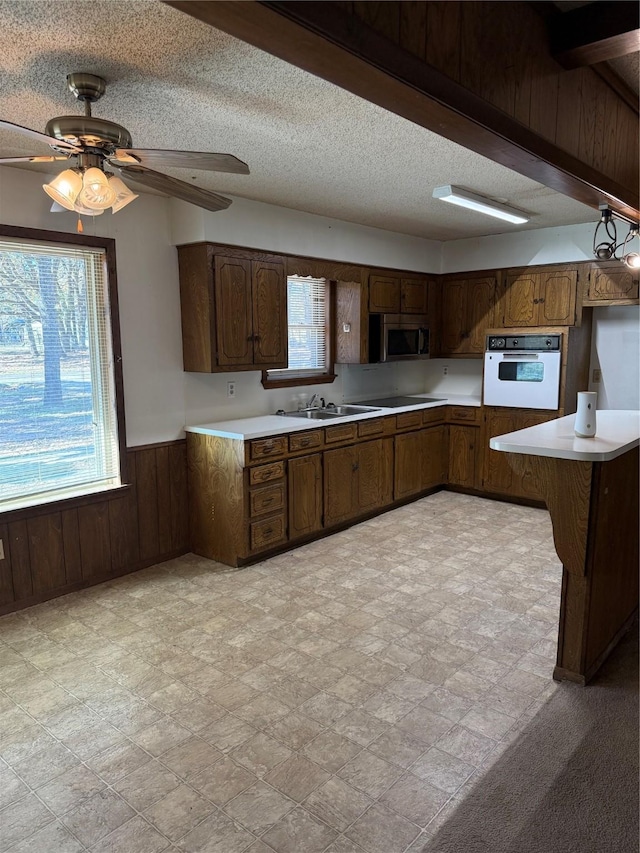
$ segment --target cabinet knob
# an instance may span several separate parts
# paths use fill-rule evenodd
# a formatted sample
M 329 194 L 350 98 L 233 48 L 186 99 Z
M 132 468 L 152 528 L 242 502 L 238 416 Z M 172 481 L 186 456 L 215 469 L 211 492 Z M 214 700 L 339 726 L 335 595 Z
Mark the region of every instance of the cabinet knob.
M 357 462 L 352 464 L 352 471 L 354 472 L 358 470 L 359 469 L 359 465 Z

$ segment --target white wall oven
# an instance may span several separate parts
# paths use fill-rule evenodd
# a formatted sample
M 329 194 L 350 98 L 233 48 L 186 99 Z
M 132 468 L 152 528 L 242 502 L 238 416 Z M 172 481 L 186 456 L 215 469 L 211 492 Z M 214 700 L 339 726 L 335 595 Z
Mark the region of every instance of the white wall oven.
M 551 410 L 558 409 L 561 371 L 561 335 L 507 334 L 503 336 L 487 336 L 484 360 L 484 390 L 483 401 L 485 405 L 494 406 Z

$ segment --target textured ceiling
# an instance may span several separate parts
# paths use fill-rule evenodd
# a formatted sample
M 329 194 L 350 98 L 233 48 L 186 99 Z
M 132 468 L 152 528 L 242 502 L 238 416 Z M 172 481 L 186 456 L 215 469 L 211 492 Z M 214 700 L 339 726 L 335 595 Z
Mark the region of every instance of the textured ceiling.
M 303 71 L 155 1 L 93 3 L 64 0 L 0 1 L 0 118 L 43 131 L 49 117 L 81 112 L 81 107 L 66 89 L 65 74 L 74 71 L 95 72 L 107 80 L 107 94 L 94 107 L 94 114 L 126 126 L 136 147 L 179 148 L 231 153 L 250 164 L 251 175 L 241 176 L 172 169 L 166 173 L 212 190 L 403 233 L 442 240 L 593 221 L 594 211 Z M 528 226 L 512 226 L 431 199 L 433 187 L 451 183 L 503 200 L 532 214 Z M 50 152 L 47 147 L 8 132 L 0 132 L 0 156 Z

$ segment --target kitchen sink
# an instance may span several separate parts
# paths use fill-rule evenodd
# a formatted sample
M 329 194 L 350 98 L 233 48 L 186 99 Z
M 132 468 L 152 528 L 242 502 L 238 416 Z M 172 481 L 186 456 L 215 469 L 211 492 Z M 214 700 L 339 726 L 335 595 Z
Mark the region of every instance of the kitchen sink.
M 291 411 L 287 412 L 280 410 L 276 412 L 276 415 L 288 417 L 305 418 L 315 420 L 320 420 L 336 418 L 342 416 L 338 412 L 332 410 L 328 411 L 325 409 L 316 408 L 312 409 L 309 409 L 297 411 Z
M 342 416 L 360 414 L 369 412 L 380 411 L 379 407 L 374 407 L 354 405 L 344 404 L 346 405 L 335 405 L 337 406 L 330 405 L 327 407 L 327 411 L 336 413 Z

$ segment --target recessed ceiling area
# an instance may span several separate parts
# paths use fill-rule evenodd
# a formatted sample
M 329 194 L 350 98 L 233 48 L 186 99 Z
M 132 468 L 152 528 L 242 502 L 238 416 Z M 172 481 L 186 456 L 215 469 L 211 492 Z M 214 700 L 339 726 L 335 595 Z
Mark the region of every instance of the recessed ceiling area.
M 183 149 L 230 153 L 250 164 L 250 176 L 169 169 L 165 173 L 214 191 L 425 238 L 446 240 L 594 221 L 597 214 L 591 209 L 308 73 L 156 1 L 91 3 L 68 0 L 0 1 L 0 118 L 43 132 L 49 118 L 83 112 L 65 85 L 68 72 L 91 72 L 107 79 L 107 94 L 94 106 L 93 115 L 122 124 L 132 133 L 134 147 Z M 526 226 L 514 226 L 432 200 L 433 187 L 451 183 L 517 207 L 532 217 Z M 0 131 L 0 156 L 52 153 L 46 144 L 30 141 L 13 132 Z

